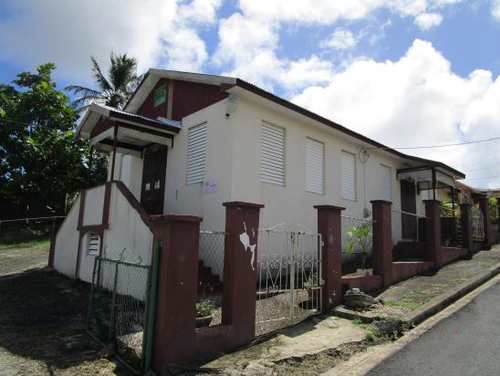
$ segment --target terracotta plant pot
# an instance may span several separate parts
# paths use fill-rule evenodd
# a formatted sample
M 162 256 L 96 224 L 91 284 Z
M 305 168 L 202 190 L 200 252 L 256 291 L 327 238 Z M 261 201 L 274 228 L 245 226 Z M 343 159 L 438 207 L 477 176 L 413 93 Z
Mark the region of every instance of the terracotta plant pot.
M 207 316 L 197 317 L 195 318 L 196 322 L 196 326 L 197 328 L 202 327 L 208 327 L 210 324 L 213 318 L 212 314 Z

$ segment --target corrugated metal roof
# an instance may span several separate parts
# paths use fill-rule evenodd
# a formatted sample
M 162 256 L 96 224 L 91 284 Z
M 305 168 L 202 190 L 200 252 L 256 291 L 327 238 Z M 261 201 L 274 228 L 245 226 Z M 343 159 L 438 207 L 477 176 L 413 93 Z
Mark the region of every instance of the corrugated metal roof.
M 182 126 L 181 122 L 164 118 L 160 119 L 154 119 L 141 115 L 135 114 L 114 108 L 109 106 L 103 105 L 97 105 L 100 107 L 104 108 L 109 111 L 115 113 L 120 114 L 134 118 L 138 118 L 147 121 L 153 122 L 160 125 L 166 125 L 176 127 L 182 130 Z

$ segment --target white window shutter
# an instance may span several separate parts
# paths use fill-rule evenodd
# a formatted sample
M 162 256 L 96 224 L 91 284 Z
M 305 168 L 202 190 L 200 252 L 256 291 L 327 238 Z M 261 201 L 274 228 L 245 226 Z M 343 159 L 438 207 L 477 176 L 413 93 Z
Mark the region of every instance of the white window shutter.
M 347 152 L 343 151 L 341 161 L 341 178 L 342 194 L 342 198 L 355 201 L 356 199 L 356 159 L 355 155 Z
M 189 184 L 199 183 L 204 181 L 205 173 L 205 157 L 206 151 L 207 131 L 206 122 L 189 129 L 188 138 L 187 174 L 187 178 L 186 183 Z
M 121 159 L 121 168 L 120 179 L 129 189 L 131 188 L 132 164 L 132 156 L 130 155 L 123 155 Z
M 391 176 L 391 168 L 389 167 L 384 165 L 380 165 L 380 171 L 381 187 L 380 199 L 388 201 L 392 201 Z
M 285 184 L 285 130 L 280 127 L 266 123 L 262 123 L 261 144 L 261 181 L 264 182 L 284 186 Z
M 306 191 L 314 193 L 323 194 L 324 192 L 324 143 L 308 138 L 306 138 Z

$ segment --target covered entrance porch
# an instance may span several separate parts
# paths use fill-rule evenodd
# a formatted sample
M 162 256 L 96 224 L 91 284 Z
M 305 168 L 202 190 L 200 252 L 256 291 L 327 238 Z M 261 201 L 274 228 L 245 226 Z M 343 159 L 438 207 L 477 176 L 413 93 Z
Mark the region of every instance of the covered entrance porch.
M 166 179 L 167 157 L 169 148 L 173 147 L 174 137 L 181 129 L 181 123 L 176 121 L 163 118 L 154 119 L 104 106 L 92 104 L 81 123 L 76 136 L 89 139 L 91 146 L 95 149 L 109 155 L 108 176 L 108 181 L 116 181 L 120 180 L 131 190 L 135 197 L 149 215 L 163 214 Z

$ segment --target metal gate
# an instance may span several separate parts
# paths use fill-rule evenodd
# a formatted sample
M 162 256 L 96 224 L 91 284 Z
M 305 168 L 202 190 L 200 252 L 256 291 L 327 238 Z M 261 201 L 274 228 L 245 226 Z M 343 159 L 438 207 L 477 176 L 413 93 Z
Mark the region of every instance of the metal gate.
M 106 351 L 112 354 L 116 353 L 128 366 L 139 372 L 144 371 L 150 362 L 152 333 L 151 298 L 151 266 L 123 261 L 123 255 L 119 260 L 102 257 L 95 257 L 89 303 L 87 321 L 87 333 L 104 347 Z
M 268 229 L 260 229 L 258 239 L 257 271 L 258 285 L 256 307 L 256 334 L 258 335 L 291 325 L 321 311 L 321 290 L 322 286 L 321 265 L 321 248 L 322 242 L 320 234 L 296 231 L 283 231 Z

